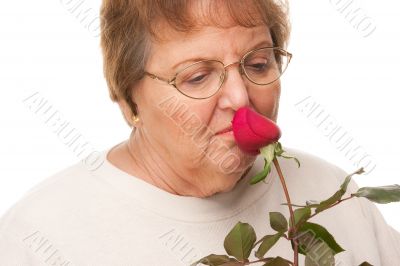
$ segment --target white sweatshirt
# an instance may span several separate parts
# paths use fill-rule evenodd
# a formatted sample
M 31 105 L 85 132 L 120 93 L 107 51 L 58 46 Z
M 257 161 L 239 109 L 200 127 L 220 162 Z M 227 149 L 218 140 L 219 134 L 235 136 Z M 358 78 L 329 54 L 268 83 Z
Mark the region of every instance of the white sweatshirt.
M 122 171 L 105 159 L 109 149 L 102 152 L 104 163 L 96 170 L 90 170 L 82 163 L 78 163 L 48 178 L 31 190 L 0 219 L 0 266 L 61 265 L 98 266 L 105 265 L 120 266 L 143 265 L 150 266 L 157 265 L 170 266 L 189 265 L 200 258 L 212 253 L 225 254 L 223 242 L 226 235 L 238 221 L 249 223 L 255 228 L 258 239 L 265 235 L 274 233 L 269 224 L 269 211 L 279 211 L 289 218 L 285 199 L 281 186 L 274 166 L 266 182 L 253 185 L 248 184 L 249 179 L 263 168 L 263 160 L 259 155 L 253 168 L 236 186 L 231 192 L 218 194 L 205 199 L 173 195 Z M 351 199 L 314 217 L 311 221 L 323 225 L 332 233 L 338 243 L 346 250 L 336 256 L 336 266 L 355 266 L 365 261 L 377 266 L 400 266 L 400 234 L 388 226 L 375 206 L 366 199 Z M 324 200 L 338 189 L 346 174 L 343 170 L 321 159 L 297 150 L 285 149 L 302 161 L 299 169 L 293 160 L 279 159 L 293 203 L 304 204 L 306 200 Z M 266 255 L 280 256 L 293 261 L 293 254 L 290 243 L 282 238 Z M 356 183 L 350 182 L 348 193 L 357 191 Z M 300 255 L 300 265 L 304 265 L 304 257 Z M 250 260 L 255 259 L 253 251 Z

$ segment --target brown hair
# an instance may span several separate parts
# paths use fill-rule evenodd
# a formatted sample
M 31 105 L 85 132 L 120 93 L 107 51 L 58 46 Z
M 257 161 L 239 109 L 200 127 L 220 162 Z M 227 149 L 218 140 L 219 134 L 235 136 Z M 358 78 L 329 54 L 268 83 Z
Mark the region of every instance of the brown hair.
M 101 45 L 103 53 L 104 67 L 104 73 L 109 89 L 110 96 L 113 101 L 125 100 L 132 113 L 137 115 L 137 106 L 132 100 L 132 89 L 137 81 L 143 77 L 151 40 L 162 41 L 162 30 L 156 30 L 166 22 L 173 30 L 190 33 L 206 25 L 214 25 L 220 27 L 227 27 L 235 25 L 250 27 L 264 24 L 268 26 L 275 46 L 285 48 L 289 37 L 290 27 L 288 16 L 288 5 L 287 0 L 250 0 L 246 1 L 232 0 L 210 0 L 206 1 L 192 0 L 103 0 L 100 13 L 101 25 Z M 221 10 L 227 10 L 230 17 L 230 26 L 221 21 Z M 191 11 L 194 4 L 201 4 L 201 14 L 195 14 Z M 125 117 L 126 121 L 130 124 L 129 119 Z

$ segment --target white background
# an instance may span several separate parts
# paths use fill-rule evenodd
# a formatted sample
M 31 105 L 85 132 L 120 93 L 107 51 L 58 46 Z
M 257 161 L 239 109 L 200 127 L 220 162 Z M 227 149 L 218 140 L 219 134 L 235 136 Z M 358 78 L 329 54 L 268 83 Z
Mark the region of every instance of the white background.
M 399 4 L 395 1 L 310 0 L 306 1 L 291 1 L 292 37 L 288 50 L 295 55 L 283 80 L 283 91 L 278 122 L 283 132 L 282 143 L 287 146 L 305 150 L 336 164 L 348 172 L 356 171 L 356 165 L 325 136 L 324 126 L 317 126 L 316 120 L 300 110 L 296 104 L 307 97 L 320 105 L 323 115 L 344 129 L 377 166 L 370 174 L 354 177 L 359 186 L 375 186 L 399 183 L 398 165 L 400 142 L 399 113 L 400 27 Z M 100 1 L 81 0 L 81 9 L 92 9 L 85 22 L 76 17 L 80 11 L 71 10 L 71 0 L 44 1 L 2 1 L 0 5 L 0 124 L 0 216 L 30 188 L 52 174 L 80 160 L 53 132 L 42 116 L 31 111 L 23 100 L 35 93 L 39 94 L 95 148 L 100 151 L 115 145 L 128 137 L 129 129 L 123 120 L 118 107 L 109 100 L 106 84 L 102 72 L 102 65 L 96 21 L 87 29 L 87 24 L 95 17 L 100 5 Z M 387 204 L 379 207 L 388 223 L 400 231 L 400 204 Z M 355 19 L 350 22 L 351 16 L 346 18 L 346 12 L 360 8 Z M 343 12 L 336 10 L 346 3 L 350 3 L 349 8 Z M 377 27 L 369 36 L 365 36 L 373 27 Z

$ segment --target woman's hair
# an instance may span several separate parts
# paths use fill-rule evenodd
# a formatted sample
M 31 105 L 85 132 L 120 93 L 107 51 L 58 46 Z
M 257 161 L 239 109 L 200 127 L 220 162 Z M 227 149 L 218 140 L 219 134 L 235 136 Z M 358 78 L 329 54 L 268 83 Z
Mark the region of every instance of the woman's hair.
M 162 41 L 164 36 L 162 26 L 167 25 L 179 32 L 191 33 L 207 25 L 214 25 L 221 28 L 237 25 L 247 27 L 252 27 L 260 25 L 268 25 L 274 46 L 285 48 L 289 37 L 290 27 L 288 16 L 288 5 L 287 0 L 248 0 L 244 1 L 234 0 L 208 0 L 204 1 L 194 0 L 103 0 L 100 13 L 101 25 L 101 45 L 103 53 L 104 73 L 109 89 L 110 96 L 113 101 L 124 100 L 130 107 L 132 114 L 138 115 L 137 106 L 132 100 L 132 90 L 137 82 L 144 76 L 146 62 L 151 46 L 151 41 Z M 229 20 L 221 20 L 221 17 L 225 17 L 230 16 Z M 192 5 L 198 5 L 196 10 Z M 129 123 L 129 118 L 125 120 Z

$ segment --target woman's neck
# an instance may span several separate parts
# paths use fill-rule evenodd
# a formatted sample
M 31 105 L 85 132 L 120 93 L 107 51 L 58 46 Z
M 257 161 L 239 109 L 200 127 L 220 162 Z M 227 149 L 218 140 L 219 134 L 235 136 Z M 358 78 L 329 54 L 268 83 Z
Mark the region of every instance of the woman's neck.
M 127 173 L 172 194 L 186 196 L 190 196 L 204 198 L 220 192 L 226 192 L 232 190 L 236 183 L 244 177 L 253 165 L 245 169 L 244 173 L 238 174 L 234 177 L 222 177 L 209 178 L 216 173 L 208 173 L 200 172 L 200 173 L 185 171 L 185 168 L 178 171 L 163 158 L 162 150 L 156 148 L 139 132 L 132 133 L 128 140 L 113 148 L 109 153 L 107 159 L 118 168 Z

